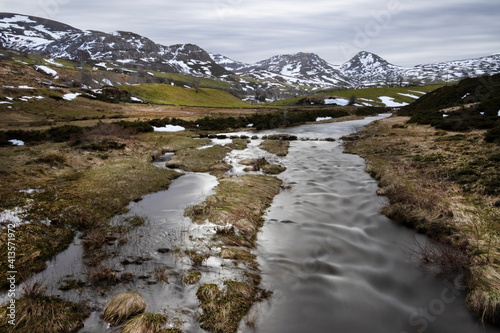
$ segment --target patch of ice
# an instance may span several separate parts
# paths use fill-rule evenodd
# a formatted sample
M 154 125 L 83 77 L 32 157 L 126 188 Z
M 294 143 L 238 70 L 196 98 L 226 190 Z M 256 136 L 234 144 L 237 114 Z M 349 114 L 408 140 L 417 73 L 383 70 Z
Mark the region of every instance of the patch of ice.
M 63 99 L 69 101 L 73 100 L 77 97 L 81 95 L 80 93 L 68 93 L 63 96 Z
M 0 101 L 0 104 L 13 104 L 10 102 L 4 101 Z
M 23 85 L 18 87 L 20 89 L 36 89 L 34 87 L 26 86 L 27 85 Z
M 331 117 L 320 117 L 316 118 L 316 120 L 317 122 L 326 120 L 330 120 L 333 118 Z
M 173 132 L 184 131 L 185 129 L 185 128 L 181 126 L 171 125 L 165 125 L 165 127 L 157 127 L 153 126 L 154 131 L 157 132 Z
M 15 139 L 12 139 L 7 141 L 13 144 L 11 145 L 22 146 L 25 144 L 23 141 Z
M 136 97 L 131 97 L 131 101 L 136 102 L 142 103 L 144 101 Z
M 394 101 L 394 98 L 386 96 L 380 96 L 379 98 L 383 104 L 384 104 L 388 107 L 399 107 L 408 105 L 408 103 L 399 103 Z
M 253 127 L 254 125 L 255 124 L 251 123 L 246 126 L 248 127 Z

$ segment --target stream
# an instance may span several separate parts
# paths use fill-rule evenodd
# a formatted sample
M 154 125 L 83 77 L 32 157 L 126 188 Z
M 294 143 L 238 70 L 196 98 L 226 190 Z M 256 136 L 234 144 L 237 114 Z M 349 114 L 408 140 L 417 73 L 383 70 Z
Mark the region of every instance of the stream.
M 313 332 L 371 333 L 454 332 L 495 332 L 493 328 L 483 326 L 466 309 L 462 275 L 446 279 L 421 270 L 408 253 L 415 247 L 414 239 L 425 243 L 426 238 L 396 224 L 379 213 L 386 200 L 376 195 L 377 182 L 366 173 L 364 161 L 356 155 L 344 154 L 341 143 L 320 140 L 327 138 L 338 138 L 359 130 L 368 123 L 390 115 L 382 115 L 361 120 L 310 125 L 252 133 L 258 136 L 279 133 L 289 133 L 308 140 L 291 141 L 289 155 L 278 158 L 257 148 L 261 140 L 253 140 L 245 150 L 231 152 L 226 161 L 234 166 L 230 173 L 238 175 L 245 173 L 237 162 L 241 159 L 264 156 L 274 163 L 280 163 L 288 169 L 278 176 L 291 187 L 276 196 L 265 217 L 265 224 L 259 233 L 256 253 L 262 272 L 262 286 L 274 292 L 269 300 L 254 305 L 245 321 L 252 322 L 252 328 L 242 322 L 239 331 L 268 333 Z M 114 255 L 104 262 L 118 274 L 129 273 L 133 278 L 132 283 L 121 283 L 105 291 L 86 288 L 62 292 L 57 288 L 64 279 L 86 279 L 89 270 L 82 263 L 83 250 L 77 237 L 69 248 L 50 261 L 46 270 L 28 281 L 42 281 L 49 286 L 47 293 L 75 301 L 85 300 L 94 310 L 79 333 L 115 332 L 101 320 L 103 308 L 112 295 L 131 290 L 140 292 L 148 304 L 147 312 L 164 313 L 182 323 L 183 332 L 203 332 L 197 321 L 198 304 L 195 293 L 200 284 L 228 279 L 237 274 L 238 268 L 214 255 L 209 257 L 201 268 L 202 278 L 198 285 L 182 284 L 182 277 L 191 267 L 189 259 L 176 253 L 175 248 L 203 250 L 205 246 L 211 251 L 208 240 L 214 232 L 214 225 L 194 225 L 183 213 L 187 206 L 202 202 L 218 183 L 216 177 L 201 173 L 187 173 L 174 181 L 168 190 L 144 196 L 141 201 L 131 203 L 127 214 L 116 217 L 112 222 L 118 226 L 129 217 L 140 216 L 147 221 L 127 234 L 121 245 L 108 245 L 107 250 Z M 169 283 L 159 283 L 153 272 L 167 272 Z M 164 161 L 156 166 L 163 167 Z

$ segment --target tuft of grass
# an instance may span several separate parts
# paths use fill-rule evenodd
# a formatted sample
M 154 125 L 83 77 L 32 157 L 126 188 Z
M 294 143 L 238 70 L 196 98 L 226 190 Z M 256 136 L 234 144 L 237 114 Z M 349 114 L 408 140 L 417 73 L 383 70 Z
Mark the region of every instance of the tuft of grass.
M 202 276 L 202 273 L 199 271 L 192 271 L 187 274 L 182 278 L 182 282 L 185 284 L 189 285 L 193 285 L 199 282 Z
M 214 284 L 209 284 L 201 286 L 197 292 L 198 301 L 199 299 L 203 313 L 199 319 L 202 328 L 211 332 L 232 333 L 237 331 L 239 323 L 248 312 L 255 301 L 258 293 L 257 289 L 250 284 L 229 280 L 224 282 L 225 290 L 220 290 L 218 286 Z
M 150 313 L 143 313 L 134 317 L 123 325 L 120 330 L 121 333 L 156 333 L 160 332 L 167 322 L 167 318 L 162 315 Z
M 226 164 L 223 160 L 230 150 L 230 148 L 219 145 L 217 145 L 204 149 L 190 149 L 178 151 L 171 160 L 166 163 L 166 166 L 170 168 L 176 168 L 187 171 L 194 172 L 210 172 L 214 173 L 226 171 L 230 169 L 230 166 Z
M 116 295 L 112 298 L 108 303 L 105 308 L 103 320 L 108 323 L 114 326 L 119 325 L 131 317 L 144 312 L 147 306 L 145 301 L 141 295 L 135 292 L 127 292 Z
M 45 288 L 41 285 L 36 283 L 25 288 L 25 295 L 16 301 L 15 320 L 15 327 L 7 322 L 11 319 L 6 315 L 10 313 L 6 305 L 0 309 L 0 331 L 7 333 L 21 332 L 40 333 L 59 333 L 76 332 L 83 327 L 83 323 L 86 317 L 90 316 L 90 309 L 84 305 L 65 301 L 57 297 L 45 296 Z
M 268 139 L 266 140 L 262 140 L 264 141 L 260 144 L 260 148 L 270 153 L 274 154 L 278 156 L 287 156 L 290 145 L 290 141 L 280 140 L 274 140 Z

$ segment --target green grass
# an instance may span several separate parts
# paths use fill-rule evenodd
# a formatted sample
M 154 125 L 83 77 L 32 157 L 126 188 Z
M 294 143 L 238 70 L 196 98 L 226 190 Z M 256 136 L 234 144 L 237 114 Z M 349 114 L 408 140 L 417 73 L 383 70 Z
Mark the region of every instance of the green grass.
M 236 97 L 224 91 L 210 88 L 200 88 L 198 94 L 195 89 L 185 88 L 163 84 L 141 84 L 143 85 L 129 86 L 123 86 L 121 87 L 138 97 L 154 103 L 172 105 L 196 106 L 213 107 L 248 108 L 252 106 L 242 101 Z
M 420 91 L 426 93 L 441 87 L 443 85 L 427 85 L 429 86 L 417 87 L 392 87 L 370 88 L 347 90 L 338 90 L 340 91 L 333 90 L 310 96 L 308 97 L 320 97 L 324 98 L 333 97 L 342 97 L 348 99 L 354 94 L 357 103 L 361 102 L 370 104 L 373 106 L 385 106 L 378 97 L 383 96 L 393 97 L 395 102 L 401 103 L 405 102 L 410 103 L 414 101 L 414 99 L 400 94 L 409 94 L 417 96 L 423 96 L 423 94 L 415 93 Z M 274 102 L 272 105 L 280 106 L 297 104 L 303 97 L 295 97 L 295 98 Z M 358 100 L 361 98 L 362 98 L 374 101 Z

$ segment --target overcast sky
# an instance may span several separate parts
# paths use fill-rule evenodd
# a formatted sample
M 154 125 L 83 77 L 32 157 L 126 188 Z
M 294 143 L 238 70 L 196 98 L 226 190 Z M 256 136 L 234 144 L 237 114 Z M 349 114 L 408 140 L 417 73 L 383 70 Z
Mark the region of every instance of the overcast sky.
M 117 1 L 102 0 L 0 0 L 0 11 L 39 16 L 68 24 L 78 29 L 111 32 L 118 30 L 131 31 L 147 37 L 158 43 L 165 45 L 184 43 L 196 44 L 211 53 L 220 53 L 235 60 L 252 63 L 280 54 L 303 52 L 316 53 L 331 64 L 341 64 L 361 50 L 373 52 L 395 65 L 412 66 L 419 64 L 479 57 L 500 52 L 500 1 L 496 0 L 283 0 L 124 0 Z

